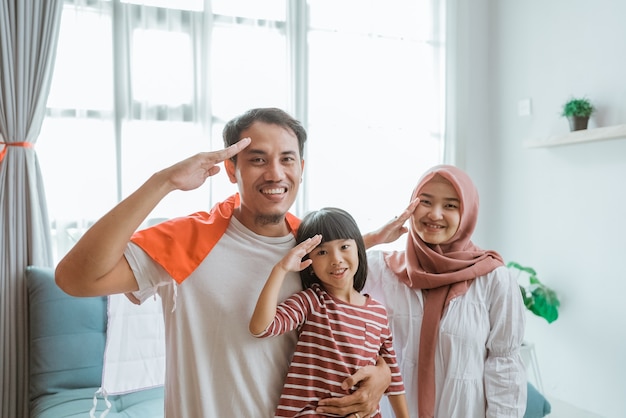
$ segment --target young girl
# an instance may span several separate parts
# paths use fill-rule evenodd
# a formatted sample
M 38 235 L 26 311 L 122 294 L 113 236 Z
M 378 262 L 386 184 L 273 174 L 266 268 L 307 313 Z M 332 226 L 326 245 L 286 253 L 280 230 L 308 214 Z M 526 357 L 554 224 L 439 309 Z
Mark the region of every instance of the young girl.
M 377 242 L 367 241 L 373 244 L 386 242 L 385 237 L 394 235 L 391 227 L 395 226 L 402 233 L 403 223 L 409 219 L 409 233 L 405 250 L 396 252 L 368 251 L 368 258 L 370 271 L 367 290 L 388 307 L 399 363 L 404 379 L 411 416 L 445 418 L 523 417 L 525 411 L 527 386 L 524 365 L 519 351 L 524 335 L 525 311 L 517 282 L 511 275 L 497 252 L 480 248 L 470 240 L 477 222 L 479 201 L 477 189 L 467 174 L 454 166 L 440 165 L 426 171 L 414 189 L 409 207 L 398 219 L 379 231 Z
M 274 267 L 260 295 L 250 323 L 250 332 L 257 337 L 270 337 L 298 329 L 299 339 L 288 372 L 275 417 L 292 417 L 316 414 L 317 402 L 322 398 L 339 396 L 352 392 L 351 388 L 343 387 L 342 382 L 360 368 L 375 364 L 381 355 L 391 369 L 392 381 L 387 391 L 388 397 L 397 417 L 408 417 L 403 383 L 397 366 L 385 308 L 370 297 L 359 293 L 365 283 L 368 269 L 365 246 L 357 224 L 347 212 L 336 208 L 325 208 L 306 215 L 299 226 L 296 240 L 298 244 Z M 278 304 L 278 294 L 286 273 L 299 270 L 304 289 Z M 372 415 L 365 415 L 372 411 L 350 414 L 355 418 L 380 417 L 379 411 Z

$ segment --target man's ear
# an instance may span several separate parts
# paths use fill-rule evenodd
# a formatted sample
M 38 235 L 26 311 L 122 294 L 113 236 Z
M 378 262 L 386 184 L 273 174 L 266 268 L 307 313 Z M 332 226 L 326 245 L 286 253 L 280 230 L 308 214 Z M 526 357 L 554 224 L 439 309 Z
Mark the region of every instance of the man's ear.
M 231 183 L 235 184 L 237 183 L 237 179 L 235 174 L 236 170 L 236 168 L 235 163 L 230 159 L 228 159 L 224 161 L 224 167 Z

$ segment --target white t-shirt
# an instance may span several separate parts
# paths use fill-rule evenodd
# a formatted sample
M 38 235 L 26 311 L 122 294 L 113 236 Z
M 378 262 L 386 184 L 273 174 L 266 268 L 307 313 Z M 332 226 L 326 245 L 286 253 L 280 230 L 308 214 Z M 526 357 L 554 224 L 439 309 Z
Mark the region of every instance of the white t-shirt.
M 436 389 L 435 418 L 523 417 L 526 408 L 527 384 L 525 368 L 519 349 L 524 337 L 525 321 L 525 312 L 518 284 L 505 267 L 500 267 L 486 275 L 476 278 L 466 294 L 451 300 L 441 319 L 435 359 Z M 369 274 L 363 291 L 381 302 L 387 308 L 397 359 L 405 385 L 407 402 L 411 416 L 417 416 L 417 370 L 421 324 L 423 317 L 423 299 L 421 290 L 410 288 L 400 281 L 386 265 L 381 251 L 368 251 L 368 262 Z M 384 398 L 381 407 L 384 417 L 394 417 Z
M 258 297 L 272 268 L 296 244 L 293 234 L 283 237 L 268 237 L 257 235 L 242 225 L 236 218 L 232 217 L 225 234 L 196 270 L 178 286 L 162 267 L 155 263 L 138 247 L 130 243 L 125 254 L 141 289 L 134 294 L 143 302 L 157 291 L 163 302 L 166 342 L 165 417 L 172 418 L 249 417 L 272 417 L 278 403 L 283 383 L 297 339 L 294 331 L 275 338 L 258 339 L 249 334 L 248 325 Z M 281 289 L 280 301 L 302 289 L 298 273 L 289 273 Z

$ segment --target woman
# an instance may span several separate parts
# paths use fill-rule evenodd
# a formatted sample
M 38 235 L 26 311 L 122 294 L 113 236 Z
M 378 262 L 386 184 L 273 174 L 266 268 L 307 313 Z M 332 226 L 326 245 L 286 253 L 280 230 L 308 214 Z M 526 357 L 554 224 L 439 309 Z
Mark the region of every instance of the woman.
M 455 166 L 441 165 L 428 170 L 418 182 L 411 199 L 412 203 L 402 216 L 368 237 L 370 245 L 386 242 L 384 237 L 401 234 L 405 220 L 410 219 L 406 250 L 397 252 L 368 251 L 368 262 L 370 270 L 365 291 L 386 305 L 394 338 L 394 345 L 404 381 L 411 416 L 446 418 L 491 417 L 522 417 L 526 406 L 526 382 L 525 369 L 519 351 L 524 335 L 525 313 L 518 285 L 505 266 L 498 252 L 481 249 L 470 241 L 478 218 L 478 193 L 469 176 Z

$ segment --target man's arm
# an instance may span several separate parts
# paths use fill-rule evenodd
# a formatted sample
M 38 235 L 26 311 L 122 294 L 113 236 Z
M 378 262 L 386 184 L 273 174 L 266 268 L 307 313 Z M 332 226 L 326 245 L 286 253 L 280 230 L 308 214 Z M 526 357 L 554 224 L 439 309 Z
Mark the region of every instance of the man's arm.
M 367 366 L 360 369 L 353 375 L 347 379 L 342 384 L 342 389 L 348 389 L 359 384 L 359 388 L 353 393 L 343 397 L 327 398 L 320 400 L 316 412 L 323 413 L 336 414 L 342 416 L 347 416 L 351 414 L 357 414 L 361 417 L 368 417 L 377 410 L 381 399 L 391 382 L 391 372 L 387 364 L 382 357 L 378 357 L 376 366 Z
M 248 137 L 227 148 L 217 151 L 200 153 L 154 174 L 138 189 L 101 218 L 89 229 L 59 263 L 56 268 L 55 279 L 59 287 L 69 294 L 75 296 L 96 296 L 137 291 L 138 287 L 135 277 L 123 254 L 126 246 L 132 235 L 150 213 L 166 195 L 175 190 L 192 190 L 201 186 L 209 176 L 217 174 L 220 170 L 219 163 L 237 154 L 251 142 Z

